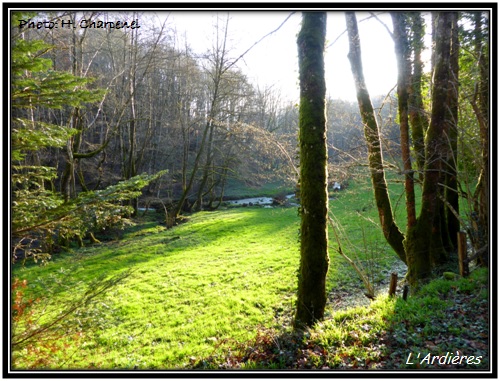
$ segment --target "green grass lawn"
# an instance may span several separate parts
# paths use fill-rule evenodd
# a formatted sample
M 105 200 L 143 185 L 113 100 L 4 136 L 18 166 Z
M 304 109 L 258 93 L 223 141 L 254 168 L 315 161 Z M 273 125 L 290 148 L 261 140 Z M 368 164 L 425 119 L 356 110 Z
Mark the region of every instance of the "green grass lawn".
M 221 367 L 214 359 L 225 359 L 231 351 L 242 351 L 242 345 L 262 336 L 262 332 L 273 332 L 272 337 L 289 333 L 294 306 L 299 262 L 299 219 L 296 208 L 268 208 L 251 207 L 224 209 L 193 214 L 186 222 L 168 230 L 160 223 L 162 216 L 149 212 L 120 234 L 120 238 L 57 255 L 46 265 L 13 266 L 12 278 L 26 279 L 25 299 L 40 297 L 42 301 L 33 304 L 29 327 L 36 328 L 60 310 L 59 306 L 84 294 L 93 281 L 102 277 L 113 277 L 128 270 L 132 273 L 106 294 L 67 318 L 42 349 L 26 346 L 12 354 L 16 368 L 37 367 L 64 369 L 182 369 L 194 367 Z M 363 295 L 362 282 L 351 267 L 336 252 L 332 241 L 330 272 L 328 276 L 329 303 L 327 307 L 327 320 L 310 335 L 322 348 L 339 344 L 338 340 L 349 347 L 347 337 L 354 326 L 367 327 L 354 347 L 328 357 L 328 364 L 343 364 L 343 356 L 375 358 L 377 353 L 365 348 L 361 344 L 369 346 L 370 339 L 378 340 L 380 332 L 389 330 L 390 317 L 397 303 L 381 296 L 372 309 L 339 310 L 336 296 L 346 292 Z M 354 185 L 338 194 L 330 204 L 331 211 L 341 223 L 350 242 L 350 255 L 374 273 L 373 282 L 381 282 L 397 260 L 385 242 L 377 225 L 377 215 L 368 181 Z M 401 184 L 393 184 L 390 189 L 396 202 L 400 197 Z M 249 368 L 262 366 L 263 362 L 241 361 L 238 366 Z M 286 366 L 287 360 L 282 358 L 279 362 L 268 362 L 266 367 Z M 44 310 L 44 300 L 52 301 Z M 338 326 L 352 320 L 352 325 Z
M 293 301 L 298 263 L 298 217 L 295 209 L 247 209 L 195 213 L 188 222 L 170 230 L 163 229 L 155 223 L 140 220 L 138 228 L 125 233 L 122 240 L 77 250 L 71 255 L 56 258 L 44 267 L 34 266 L 14 269 L 13 276 L 28 280 L 29 289 L 42 295 L 45 288 L 57 288 L 56 280 L 47 287 L 47 274 L 60 274 L 64 279 L 64 291 L 57 292 L 60 298 L 69 298 L 94 279 L 102 275 L 111 276 L 125 270 L 132 270 L 133 274 L 114 289 L 101 301 L 93 307 L 97 319 L 105 325 L 94 334 L 95 339 L 83 343 L 70 359 L 64 361 L 65 366 L 71 368 L 86 368 L 90 367 L 130 369 L 135 368 L 181 368 L 189 365 L 190 357 L 208 356 L 228 338 L 245 340 L 254 335 L 258 327 L 277 324 L 275 317 L 279 311 L 290 309 Z

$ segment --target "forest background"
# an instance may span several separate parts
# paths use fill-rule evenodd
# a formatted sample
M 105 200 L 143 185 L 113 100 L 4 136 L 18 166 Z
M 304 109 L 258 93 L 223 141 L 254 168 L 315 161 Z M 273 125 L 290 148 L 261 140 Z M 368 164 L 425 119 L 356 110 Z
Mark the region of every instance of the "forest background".
M 66 202 L 77 197 L 80 191 L 97 190 L 144 173 L 154 174 L 162 170 L 167 172 L 158 180 L 149 184 L 141 199 L 141 208 L 154 202 L 156 207 L 170 209 L 170 225 L 183 211 L 190 211 L 216 207 L 224 197 L 224 192 L 229 180 L 244 179 L 247 186 L 257 186 L 267 182 L 284 182 L 293 188 L 296 181 L 296 161 L 297 101 L 282 94 L 275 84 L 264 87 L 251 83 L 239 66 L 244 64 L 245 55 L 231 46 L 231 19 L 227 14 L 213 17 L 213 40 L 204 53 L 193 52 L 187 43 L 179 44 L 179 39 L 168 17 L 159 18 L 151 14 L 140 15 L 141 27 L 135 29 L 63 28 L 62 24 L 77 25 L 84 19 L 115 19 L 120 14 L 88 12 L 83 14 L 37 15 L 40 20 L 58 18 L 61 28 L 14 28 L 13 33 L 24 40 L 41 39 L 49 45 L 39 47 L 52 62 L 51 71 L 69 73 L 80 78 L 77 88 L 87 91 L 88 99 L 78 99 L 85 107 L 63 108 L 61 102 L 45 103 L 46 108 L 30 109 L 26 119 L 46 121 L 45 127 L 69 125 L 66 148 L 37 152 L 33 160 L 57 169 L 49 175 L 50 189 L 59 191 Z M 330 99 L 330 158 L 338 162 L 363 151 L 361 129 L 352 127 L 359 124 L 355 102 Z M 387 142 L 398 140 L 397 124 L 393 122 L 387 129 Z M 391 106 L 380 109 L 386 121 L 395 121 L 395 108 Z M 75 83 L 53 82 L 49 86 L 71 86 Z M 344 181 L 345 174 L 331 175 L 338 182 Z M 139 20 L 139 14 L 127 14 L 122 17 Z M 135 199 L 131 205 L 136 212 L 140 201 Z M 376 101 L 380 106 L 387 95 L 381 95 Z M 81 235 L 85 234 L 85 223 L 80 223 Z M 276 28 L 288 17 L 285 13 Z M 341 159 L 339 153 L 343 151 L 348 154 Z M 102 225 L 109 216 L 101 218 Z M 45 142 L 49 146 L 59 143 Z

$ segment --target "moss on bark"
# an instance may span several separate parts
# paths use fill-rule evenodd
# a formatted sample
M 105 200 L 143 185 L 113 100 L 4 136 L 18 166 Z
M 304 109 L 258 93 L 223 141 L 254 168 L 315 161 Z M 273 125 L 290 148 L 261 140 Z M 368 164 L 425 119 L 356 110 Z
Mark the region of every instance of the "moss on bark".
M 448 83 L 450 75 L 450 59 L 451 21 L 450 14 L 442 11 L 437 18 L 435 61 L 435 68 L 432 92 L 432 110 L 430 123 L 425 140 L 425 162 L 421 212 L 414 228 L 409 229 L 405 241 L 405 246 L 409 269 L 408 280 L 414 291 L 428 277 L 433 266 L 442 263 L 446 258 L 446 252 L 443 244 L 440 219 L 442 203 L 440 199 L 440 181 L 442 174 L 445 155 L 447 151 L 445 136 L 448 113 Z
M 325 102 L 326 88 L 324 76 L 324 60 L 323 56 L 326 30 L 326 12 L 304 12 L 303 16 L 302 27 L 297 40 L 299 57 L 300 83 L 300 114 L 299 118 L 300 174 L 301 222 L 301 257 L 299 273 L 297 310 L 294 321 L 295 327 L 311 326 L 317 321 L 323 319 L 326 302 L 326 276 L 329 264 L 328 249 L 327 217 L 328 209 L 326 123 Z

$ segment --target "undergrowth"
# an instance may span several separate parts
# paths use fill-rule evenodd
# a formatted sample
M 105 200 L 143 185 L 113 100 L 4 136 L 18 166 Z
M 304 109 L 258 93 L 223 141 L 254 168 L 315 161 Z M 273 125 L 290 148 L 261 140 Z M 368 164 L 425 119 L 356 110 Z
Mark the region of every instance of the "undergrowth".
M 489 348 L 489 305 L 487 292 L 488 274 L 487 269 L 477 269 L 470 277 L 453 281 L 441 279 L 435 280 L 420 290 L 418 294 L 408 299 L 380 296 L 367 307 L 359 307 L 333 313 L 331 317 L 308 330 L 299 332 L 286 329 L 270 329 L 263 326 L 251 340 L 244 342 L 233 341 L 229 351 L 193 361 L 192 366 L 197 369 L 328 369 L 394 370 L 418 368 L 423 369 L 455 369 L 488 370 L 490 365 Z

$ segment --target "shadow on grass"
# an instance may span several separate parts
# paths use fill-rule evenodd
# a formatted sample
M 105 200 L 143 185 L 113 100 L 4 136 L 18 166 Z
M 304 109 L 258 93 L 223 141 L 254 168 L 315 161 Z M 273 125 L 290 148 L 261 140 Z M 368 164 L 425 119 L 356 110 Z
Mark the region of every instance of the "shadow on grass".
M 210 212 L 202 212 L 190 217 L 190 221 L 167 230 L 157 221 L 148 217 L 140 219 L 136 226 L 128 227 L 120 234 L 123 238 L 58 254 L 47 265 L 29 264 L 25 266 L 19 264 L 13 265 L 13 278 L 29 278 L 30 287 L 35 296 L 42 293 L 50 286 L 54 296 L 79 285 L 90 284 L 95 279 L 103 276 L 110 277 L 135 268 L 149 261 L 167 260 L 170 256 L 182 253 L 185 249 L 201 251 L 218 242 L 230 243 L 236 250 L 243 249 L 238 244 L 240 238 L 255 244 L 272 241 L 273 237 L 296 224 L 299 220 L 289 217 L 297 213 L 295 208 L 282 209 L 247 208 Z
M 281 329 L 258 328 L 254 338 L 245 342 L 228 342 L 230 349 L 220 350 L 216 354 L 192 362 L 192 368 L 199 369 L 321 370 L 400 371 L 412 372 L 419 371 L 465 371 L 469 374 L 483 375 L 490 371 L 490 316 L 487 286 L 487 270 L 480 269 L 469 277 L 453 280 L 437 279 L 425 287 L 416 295 L 404 300 L 400 297 L 380 299 L 370 306 L 341 311 L 309 330 L 295 332 L 290 329 L 290 324 Z

